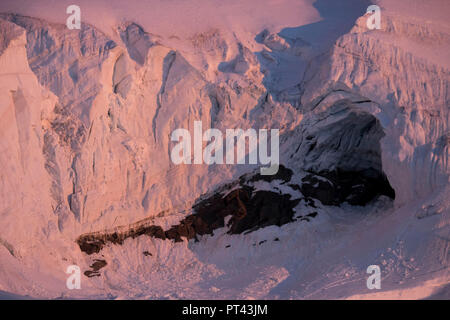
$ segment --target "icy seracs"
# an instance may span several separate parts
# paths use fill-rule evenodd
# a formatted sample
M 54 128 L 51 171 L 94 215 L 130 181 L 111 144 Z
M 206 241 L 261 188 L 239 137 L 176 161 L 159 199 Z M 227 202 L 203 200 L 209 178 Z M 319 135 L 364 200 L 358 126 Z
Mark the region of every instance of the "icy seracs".
M 286 38 L 280 33 L 264 30 L 258 35 L 211 29 L 186 39 L 152 34 L 133 21 L 117 25 L 115 39 L 85 23 L 80 31 L 69 31 L 62 25 L 14 14 L 2 14 L 0 18 L 1 171 L 0 198 L 0 290 L 37 297 L 226 298 L 341 298 L 369 293 L 358 280 L 369 264 L 380 264 L 384 271 L 383 288 L 387 295 L 413 287 L 443 286 L 449 281 L 446 237 L 449 233 L 449 65 L 431 51 L 448 48 L 449 29 L 405 14 L 385 14 L 381 31 L 367 31 L 363 16 L 327 50 L 319 50 L 300 37 Z M 177 128 L 193 129 L 194 121 L 201 121 L 207 128 L 280 128 L 281 175 L 268 180 L 255 175 L 255 166 L 173 165 L 170 160 L 170 133 Z M 76 263 L 93 278 L 83 277 L 83 291 L 70 291 L 65 288 L 65 268 Z

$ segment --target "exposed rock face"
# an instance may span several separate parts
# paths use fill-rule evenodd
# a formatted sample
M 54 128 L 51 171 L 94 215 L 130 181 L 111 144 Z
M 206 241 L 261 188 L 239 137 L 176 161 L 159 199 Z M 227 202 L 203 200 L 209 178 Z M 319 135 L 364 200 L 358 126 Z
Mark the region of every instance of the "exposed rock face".
M 276 175 L 270 176 L 263 176 L 259 174 L 242 176 L 234 186 L 227 185 L 215 191 L 213 195 L 199 201 L 193 207 L 195 213 L 193 218 L 188 220 L 183 224 L 190 230 L 193 226 L 193 230 L 200 234 L 211 234 L 214 229 L 224 226 L 224 217 L 231 216 L 227 226 L 230 227 L 229 233 L 236 234 L 248 231 L 252 231 L 265 226 L 274 225 L 280 226 L 288 222 L 292 222 L 294 213 L 293 208 L 299 203 L 300 199 L 292 199 L 291 194 L 284 194 L 263 190 L 256 190 L 253 184 L 260 181 L 271 182 L 279 179 L 283 183 L 289 182 L 293 174 L 291 170 L 281 165 Z M 233 191 L 226 191 L 231 187 Z
M 341 171 L 338 169 L 334 171 L 325 171 L 315 174 L 309 174 L 302 179 L 303 183 L 301 187 L 302 193 L 306 196 L 320 200 L 324 205 L 338 205 L 344 202 L 354 205 L 365 205 L 379 195 L 384 195 L 394 199 L 395 197 L 395 192 L 390 185 L 385 175 L 381 172 L 370 169 L 355 172 L 349 171 Z
M 93 270 L 88 270 L 83 273 L 88 277 L 100 276 L 99 270 L 106 266 L 107 264 L 107 262 L 105 260 L 95 259 L 93 264 L 90 266 L 92 269 Z
M 122 232 L 118 231 L 107 233 L 97 233 L 81 235 L 77 240 L 77 242 L 81 250 L 82 251 L 88 254 L 99 253 L 103 246 L 109 243 L 121 245 L 125 239 L 130 238 L 134 238 L 142 235 L 146 235 L 155 238 L 166 239 L 165 233 L 161 227 L 152 225 L 148 225 L 144 222 L 141 223 L 137 222 L 138 226 L 135 228 L 131 227 L 127 230 Z
M 213 234 L 214 230 L 225 226 L 224 218 L 231 215 L 231 218 L 227 225 L 231 234 L 237 234 L 272 225 L 280 226 L 289 222 L 292 222 L 294 213 L 293 209 L 300 201 L 300 199 L 292 200 L 290 194 L 281 194 L 270 191 L 256 191 L 252 188 L 244 185 L 240 188 L 232 191 L 224 197 L 219 193 L 196 204 L 193 209 L 196 213 L 181 221 L 180 224 L 172 228 L 167 232 L 170 238 L 174 238 L 177 242 L 182 235 L 188 239 L 196 237 L 195 235 Z
M 88 254 L 98 253 L 107 243 L 122 244 L 125 239 L 145 235 L 156 238 L 174 240 L 175 242 L 182 241 L 182 237 L 188 239 L 197 239 L 197 235 L 212 235 L 214 230 L 225 227 L 225 217 L 231 217 L 227 224 L 229 228 L 229 233 L 234 234 L 253 231 L 257 229 L 271 225 L 279 226 L 293 221 L 294 212 L 293 208 L 300 202 L 300 198 L 292 199 L 292 195 L 263 190 L 256 190 L 253 184 L 260 181 L 271 182 L 277 180 L 284 184 L 290 181 L 293 172 L 281 165 L 278 174 L 271 176 L 263 176 L 259 174 L 242 176 L 237 182 L 225 185 L 217 190 L 212 194 L 206 196 L 198 201 L 192 208 L 194 213 L 181 220 L 178 224 L 165 231 L 159 226 L 151 225 L 145 221 L 139 222 L 133 226 L 119 231 L 81 235 L 76 241 L 82 251 Z
M 384 135 L 380 122 L 371 114 L 359 108 L 348 100 L 340 100 L 324 111 L 306 120 L 306 125 L 302 133 L 302 140 L 294 157 L 308 174 L 302 180 L 301 191 L 305 196 L 315 198 L 327 205 L 338 205 L 345 201 L 354 205 L 364 205 L 379 195 L 385 195 L 393 199 L 395 198 L 395 192 L 389 183 L 382 169 L 380 140 Z

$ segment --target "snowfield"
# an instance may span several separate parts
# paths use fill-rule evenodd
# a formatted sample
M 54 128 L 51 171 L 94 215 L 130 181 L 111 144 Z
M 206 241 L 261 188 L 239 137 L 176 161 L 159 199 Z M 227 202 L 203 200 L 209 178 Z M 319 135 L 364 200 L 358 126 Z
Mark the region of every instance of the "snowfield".
M 82 30 L 70 30 L 65 26 L 67 1 L 1 1 L 0 8 L 0 299 L 72 298 L 109 299 L 450 299 L 450 130 L 449 126 L 450 34 L 450 2 L 443 0 L 257 0 L 220 0 L 77 1 L 82 13 Z M 280 169 L 276 176 L 260 176 L 258 165 L 174 165 L 170 159 L 172 131 L 181 127 L 193 132 L 195 121 L 201 121 L 204 129 L 280 129 Z M 368 30 L 366 8 L 373 3 L 381 8 L 381 30 Z M 381 268 L 381 290 L 369 290 L 366 284 L 370 264 Z M 69 290 L 66 286 L 70 264 L 81 268 L 81 290 Z

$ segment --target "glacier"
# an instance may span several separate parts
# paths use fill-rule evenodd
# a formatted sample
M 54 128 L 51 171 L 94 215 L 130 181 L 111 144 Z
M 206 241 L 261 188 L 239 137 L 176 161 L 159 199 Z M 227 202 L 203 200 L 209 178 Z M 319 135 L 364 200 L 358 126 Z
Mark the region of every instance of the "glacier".
M 450 215 L 449 118 L 450 43 L 449 6 L 445 1 L 372 1 L 382 8 L 382 29 L 367 30 L 366 1 L 323 0 L 238 2 L 217 6 L 195 0 L 204 5 L 198 12 L 182 0 L 160 6 L 165 15 L 147 20 L 138 1 L 119 12 L 104 10 L 104 19 L 95 19 L 94 12 L 100 9 L 80 1 L 84 20 L 80 30 L 68 30 L 63 22 L 48 17 L 51 12 L 31 6 L 22 9 L 6 1 L 0 5 L 0 143 L 0 297 L 123 299 L 379 299 L 448 297 Z M 195 121 L 201 121 L 204 128 L 231 129 L 280 129 L 280 170 L 275 176 L 260 176 L 258 165 L 207 164 L 175 165 L 171 160 L 171 133 L 179 127 L 193 132 Z M 65 271 L 70 264 L 82 268 L 81 290 L 67 290 Z M 382 268 L 381 290 L 366 289 L 367 266 L 376 264 Z M 177 21 L 177 12 L 185 10 L 186 14 Z M 186 22 L 195 20 L 189 32 Z M 173 26 L 163 17 L 172 17 Z

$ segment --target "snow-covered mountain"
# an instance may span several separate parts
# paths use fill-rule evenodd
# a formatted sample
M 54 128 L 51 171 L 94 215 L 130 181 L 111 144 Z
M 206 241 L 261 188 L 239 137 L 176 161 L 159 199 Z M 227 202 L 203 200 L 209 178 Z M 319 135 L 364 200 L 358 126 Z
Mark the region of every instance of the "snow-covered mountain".
M 450 184 L 449 147 L 449 93 L 450 5 L 445 1 L 374 1 L 381 9 L 381 29 L 368 30 L 366 9 L 372 2 L 352 0 L 208 1 L 130 1 L 125 5 L 102 6 L 106 1 L 78 1 L 82 14 L 82 30 L 69 30 L 65 24 L 67 2 L 3 1 L 0 7 L 0 133 L 0 291 L 37 298 L 200 298 L 211 299 L 408 298 L 449 297 Z M 280 168 L 274 176 L 262 176 L 257 165 L 207 164 L 175 165 L 171 160 L 171 133 L 180 127 L 194 132 L 194 121 L 201 121 L 204 129 L 280 129 Z M 66 288 L 67 266 L 78 265 L 83 272 L 80 291 Z M 381 290 L 369 290 L 366 285 L 368 265 L 379 265 L 382 271 Z

